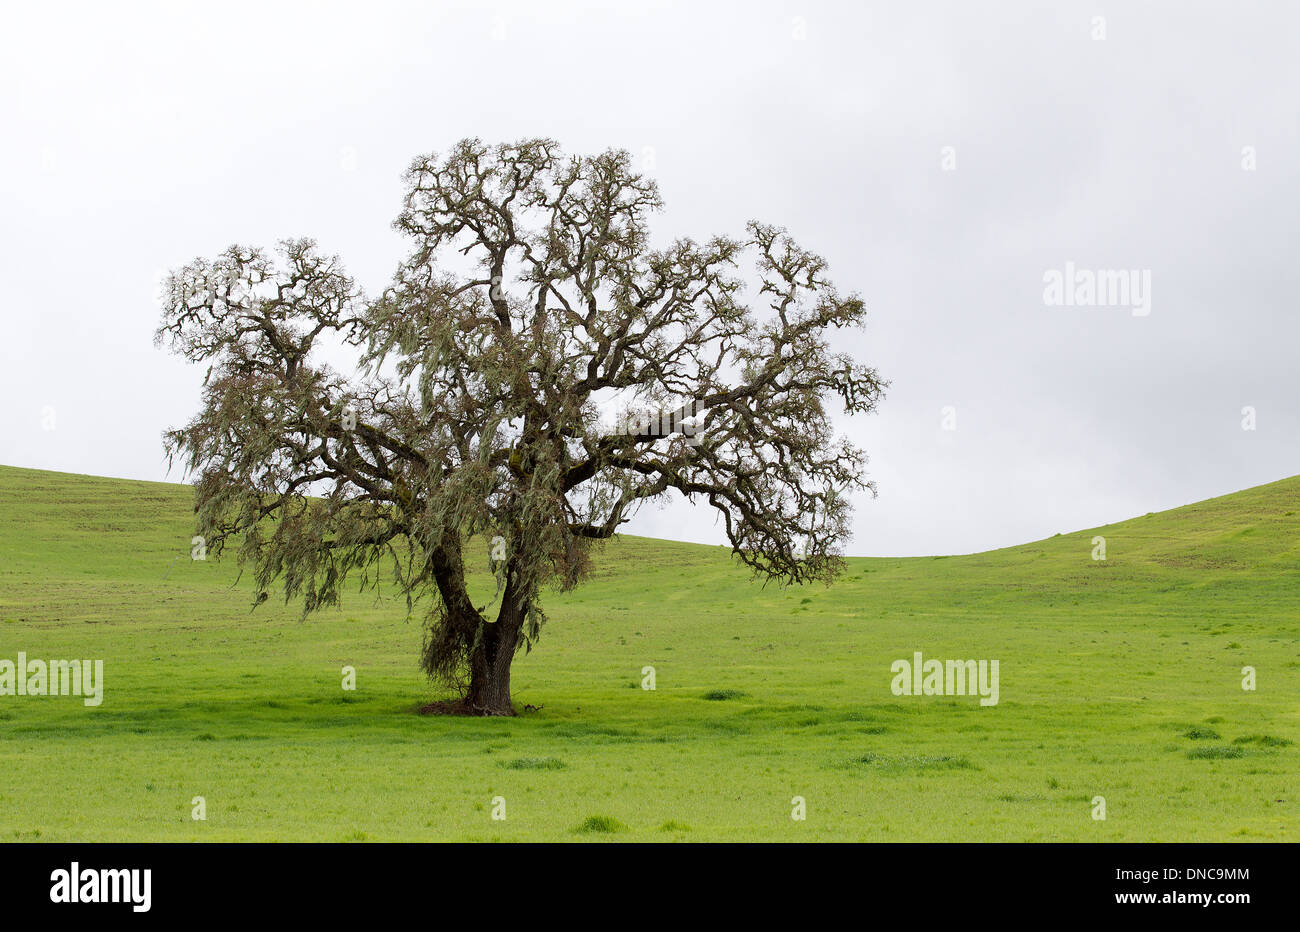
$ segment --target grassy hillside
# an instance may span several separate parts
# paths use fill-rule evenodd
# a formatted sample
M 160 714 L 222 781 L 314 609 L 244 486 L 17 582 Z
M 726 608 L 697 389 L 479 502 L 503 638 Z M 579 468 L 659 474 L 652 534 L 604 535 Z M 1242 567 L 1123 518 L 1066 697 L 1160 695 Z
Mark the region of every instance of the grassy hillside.
M 189 488 L 0 467 L 0 658 L 104 659 L 104 703 L 89 709 L 76 697 L 0 696 L 0 838 L 7 840 L 911 840 L 1296 840 L 1300 835 L 1300 476 L 1161 514 L 961 558 L 854 559 L 836 587 L 759 588 L 723 549 L 626 537 L 608 544 L 596 578 L 578 592 L 547 601 L 551 622 L 538 649 L 515 663 L 515 703 L 542 707 L 511 720 L 445 719 L 414 714 L 431 693 L 415 666 L 421 630 L 401 604 L 365 596 L 307 620 L 274 600 L 252 612 L 248 582 L 234 587 L 234 562 L 192 562 Z M 974 698 L 893 696 L 890 663 L 921 650 L 927 658 L 1000 660 L 1000 703 L 982 708 Z M 356 691 L 341 690 L 342 666 L 356 667 Z M 192 797 L 205 796 L 207 821 L 191 819 Z M 657 690 L 640 689 L 642 667 L 655 667 Z M 1241 669 L 1256 667 L 1258 689 L 1243 691 Z M 1093 536 L 1106 536 L 1107 560 L 1093 561 Z M 807 820 L 791 820 L 793 796 L 805 797 Z M 1092 819 L 1092 798 L 1106 797 L 1107 820 Z M 490 818 L 496 796 L 505 797 L 506 820 Z

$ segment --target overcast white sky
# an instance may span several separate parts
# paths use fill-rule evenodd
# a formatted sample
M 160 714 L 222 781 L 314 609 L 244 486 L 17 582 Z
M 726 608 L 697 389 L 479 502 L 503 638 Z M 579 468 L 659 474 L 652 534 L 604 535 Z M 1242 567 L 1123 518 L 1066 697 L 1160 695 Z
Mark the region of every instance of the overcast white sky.
M 780 224 L 828 260 L 841 291 L 859 290 L 871 310 L 870 325 L 846 344 L 894 383 L 878 415 L 850 422 L 881 494 L 858 505 L 853 555 L 960 553 L 1009 545 L 1186 503 L 1300 473 L 1299 192 L 1300 8 L 1281 3 L 788 3 L 183 4 L 9 4 L 0 36 L 0 464 L 144 479 L 169 479 L 159 435 L 196 412 L 201 371 L 153 347 L 158 273 L 237 242 L 269 246 L 284 236 L 312 235 L 374 293 L 382 289 L 406 246 L 389 225 L 401 203 L 400 175 L 412 157 L 472 135 L 494 142 L 546 134 L 576 153 L 623 146 L 648 162 L 667 202 L 656 236 L 739 234 L 749 217 Z M 1045 306 L 1044 273 L 1075 267 L 1150 272 L 1150 309 Z M 632 532 L 720 543 L 712 513 L 681 504 L 641 513 Z M 1256 430 L 1242 430 L 1243 407 L 1255 408 Z M 944 406 L 955 408 L 955 430 L 944 430 Z

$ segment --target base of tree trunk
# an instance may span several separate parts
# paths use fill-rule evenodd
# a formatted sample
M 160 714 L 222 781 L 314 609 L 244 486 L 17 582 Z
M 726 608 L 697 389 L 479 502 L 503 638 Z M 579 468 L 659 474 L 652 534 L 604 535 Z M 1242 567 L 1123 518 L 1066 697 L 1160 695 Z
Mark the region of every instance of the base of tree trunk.
M 508 709 L 496 710 L 472 706 L 466 699 L 457 699 L 455 700 L 438 700 L 419 706 L 417 710 L 420 715 L 445 715 L 468 716 L 514 716 L 518 714 L 511 705 Z

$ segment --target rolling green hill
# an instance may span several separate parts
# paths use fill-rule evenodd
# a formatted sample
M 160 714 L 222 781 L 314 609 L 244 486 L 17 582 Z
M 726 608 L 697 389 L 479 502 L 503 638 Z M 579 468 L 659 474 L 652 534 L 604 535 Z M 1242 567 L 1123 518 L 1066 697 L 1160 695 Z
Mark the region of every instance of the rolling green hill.
M 103 659 L 104 702 L 90 709 L 78 697 L 0 696 L 0 838 L 7 840 L 1069 840 L 1297 840 L 1300 819 L 1300 477 L 1121 523 L 973 556 L 853 560 L 835 587 L 760 588 L 723 548 L 626 537 L 609 542 L 590 584 L 546 603 L 551 620 L 537 649 L 515 662 L 515 704 L 541 707 L 513 719 L 453 719 L 415 714 L 433 694 L 415 666 L 422 631 L 401 602 L 362 596 L 302 622 L 297 607 L 269 602 L 256 610 L 231 561 L 192 561 L 190 488 L 0 467 L 0 658 Z M 999 703 L 983 708 L 974 696 L 894 696 L 890 665 L 919 651 L 935 659 L 998 659 Z M 356 668 L 356 691 L 340 688 L 344 665 Z M 1092 559 L 1096 535 L 1106 537 L 1106 561 Z M 791 819 L 793 797 L 805 799 L 806 820 Z M 657 689 L 641 689 L 645 666 L 654 667 Z M 1242 689 L 1243 667 L 1255 668 L 1256 689 Z M 197 796 L 205 797 L 206 821 L 190 817 Z M 1105 797 L 1106 820 L 1093 819 L 1095 796 Z

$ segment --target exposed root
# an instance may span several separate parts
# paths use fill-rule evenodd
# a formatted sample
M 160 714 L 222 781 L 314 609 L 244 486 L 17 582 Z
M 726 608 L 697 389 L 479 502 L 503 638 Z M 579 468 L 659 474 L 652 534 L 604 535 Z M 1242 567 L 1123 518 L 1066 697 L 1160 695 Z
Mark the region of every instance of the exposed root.
M 498 716 L 514 716 L 518 714 L 512 706 L 508 711 L 499 711 L 473 706 L 463 699 L 454 700 L 438 700 L 419 706 L 417 712 L 422 715 L 446 715 L 479 717 Z

